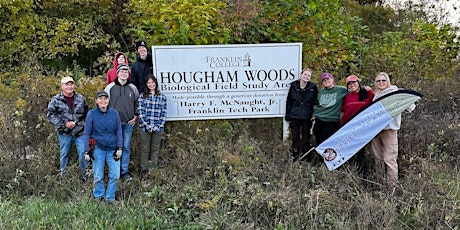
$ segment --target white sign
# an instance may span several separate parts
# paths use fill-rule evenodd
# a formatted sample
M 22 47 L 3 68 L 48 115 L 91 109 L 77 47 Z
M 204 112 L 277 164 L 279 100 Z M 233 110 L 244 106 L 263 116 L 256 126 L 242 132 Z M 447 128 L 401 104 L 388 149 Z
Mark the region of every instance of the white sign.
M 286 99 L 289 85 L 293 80 L 298 79 L 302 58 L 302 43 L 285 43 L 281 44 L 255 44 L 233 45 L 220 45 L 152 46 L 153 62 L 153 72 L 158 80 L 160 91 L 167 96 L 168 103 L 167 121 L 180 120 L 230 119 L 241 118 L 255 118 L 284 117 Z

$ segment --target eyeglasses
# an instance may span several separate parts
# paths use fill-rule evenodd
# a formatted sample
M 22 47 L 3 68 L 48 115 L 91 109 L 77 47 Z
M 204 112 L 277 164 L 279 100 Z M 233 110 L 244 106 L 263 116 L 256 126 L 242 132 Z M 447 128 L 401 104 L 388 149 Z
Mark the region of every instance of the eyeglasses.
M 349 81 L 347 84 L 347 85 L 351 83 L 357 83 L 357 81 Z
M 376 82 L 386 82 L 388 80 L 385 79 L 381 79 L 383 80 L 376 80 Z

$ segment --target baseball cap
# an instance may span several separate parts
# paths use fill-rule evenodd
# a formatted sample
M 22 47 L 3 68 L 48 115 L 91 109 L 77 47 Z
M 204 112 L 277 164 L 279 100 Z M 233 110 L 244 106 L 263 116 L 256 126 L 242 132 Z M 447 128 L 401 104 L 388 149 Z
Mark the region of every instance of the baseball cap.
M 96 98 L 98 98 L 102 96 L 104 96 L 108 98 L 109 96 L 107 92 L 102 90 L 103 91 L 98 91 L 96 94 Z
M 74 84 L 74 81 L 72 77 L 70 77 L 66 76 L 68 77 L 63 77 L 61 80 L 61 84 L 65 84 L 69 82 L 73 82 Z
M 351 75 L 347 77 L 345 82 L 346 82 L 347 85 L 349 82 L 355 81 L 359 81 L 359 78 L 355 75 Z
M 333 78 L 332 74 L 325 72 L 327 73 L 323 73 L 320 80 L 322 81 L 323 80 L 329 78 Z

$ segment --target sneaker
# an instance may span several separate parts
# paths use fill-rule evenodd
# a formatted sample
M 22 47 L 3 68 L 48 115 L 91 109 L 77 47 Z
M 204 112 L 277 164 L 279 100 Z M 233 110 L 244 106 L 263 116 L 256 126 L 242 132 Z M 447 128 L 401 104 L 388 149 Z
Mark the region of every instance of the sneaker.
M 107 204 L 112 205 L 118 205 L 121 203 L 119 201 L 115 200 L 111 201 L 107 201 Z
M 130 174 L 129 173 L 125 173 L 127 174 L 122 175 L 122 179 L 125 181 L 127 181 L 127 182 L 132 180 L 132 178 Z

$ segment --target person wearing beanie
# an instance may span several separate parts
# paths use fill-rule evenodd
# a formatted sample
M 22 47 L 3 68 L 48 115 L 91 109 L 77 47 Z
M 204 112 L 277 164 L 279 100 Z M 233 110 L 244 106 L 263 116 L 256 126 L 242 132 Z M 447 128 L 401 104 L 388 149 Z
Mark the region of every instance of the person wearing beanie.
M 149 74 L 153 74 L 153 69 L 152 56 L 150 52 L 148 52 L 148 46 L 146 42 L 144 41 L 137 41 L 136 44 L 137 57 L 131 68 L 131 74 L 132 82 L 137 88 L 139 92 L 144 92 L 144 87 L 145 77 Z
M 107 72 L 106 85 L 107 85 L 113 82 L 117 76 L 116 72 L 119 65 L 122 64 L 128 65 L 128 60 L 126 55 L 122 52 L 116 52 L 113 61 L 113 68 L 111 69 Z M 127 79 L 130 80 L 130 77 Z
M 108 94 L 110 98 L 110 102 L 109 106 L 118 111 L 121 120 L 123 135 L 123 145 L 121 161 L 121 176 L 123 180 L 128 181 L 132 179 L 128 168 L 130 160 L 130 147 L 132 135 L 138 116 L 137 109 L 137 104 L 139 96 L 139 92 L 134 84 L 130 83 L 128 79 L 129 77 L 129 67 L 124 64 L 120 64 L 117 69 L 117 77 L 113 82 L 106 86 L 105 90 Z
M 60 158 L 60 172 L 62 176 L 66 171 L 72 146 L 74 143 L 76 147 L 81 174 L 80 178 L 83 182 L 87 180 L 89 176 L 89 173 L 86 169 L 89 162 L 84 159 L 84 148 L 83 137 L 85 117 L 88 111 L 88 107 L 84 97 L 75 91 L 75 83 L 72 77 L 66 76 L 61 79 L 61 87 L 62 91 L 54 96 L 52 98 L 48 105 L 47 112 L 47 117 L 50 123 L 54 126 L 59 144 Z
M 345 97 L 343 101 L 342 111 L 343 113 L 341 121 L 342 126 L 347 122 L 361 110 L 365 107 L 371 104 L 374 96 L 374 93 L 370 87 L 365 88 L 361 85 L 360 80 L 356 75 L 351 75 L 346 78 L 345 82 L 349 92 Z M 362 147 L 350 160 L 354 163 L 359 174 L 365 174 L 366 170 L 365 159 L 365 147 Z

